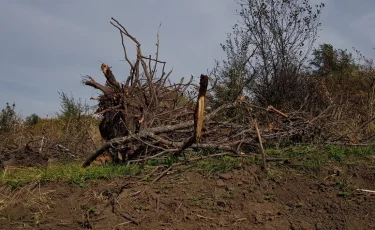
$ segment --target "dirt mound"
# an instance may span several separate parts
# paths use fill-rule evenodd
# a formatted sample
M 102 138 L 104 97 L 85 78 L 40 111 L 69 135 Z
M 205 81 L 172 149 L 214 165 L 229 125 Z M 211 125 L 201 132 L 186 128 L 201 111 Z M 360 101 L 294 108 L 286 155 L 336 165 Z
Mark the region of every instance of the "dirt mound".
M 47 166 L 48 159 L 49 158 L 32 149 L 30 146 L 27 145 L 20 148 L 13 150 L 7 150 L 3 149 L 2 151 L 0 148 L 0 168 L 5 169 L 3 168 L 10 167 L 43 167 Z
M 3 187 L 2 197 L 13 198 L 14 202 L 5 206 L 0 204 L 0 225 L 5 229 L 14 229 L 19 227 L 35 229 L 341 229 L 375 229 L 375 196 L 370 193 L 357 191 L 356 188 L 375 189 L 374 176 L 369 167 L 342 169 L 330 168 L 322 169 L 319 175 L 314 177 L 287 169 L 272 171 L 267 175 L 261 173 L 256 166 L 249 166 L 243 169 L 223 174 L 213 175 L 203 175 L 195 171 L 180 173 L 174 170 L 153 185 L 146 181 L 141 182 L 126 178 L 118 179 L 114 181 L 98 181 L 87 187 L 65 184 L 30 185 L 15 191 Z

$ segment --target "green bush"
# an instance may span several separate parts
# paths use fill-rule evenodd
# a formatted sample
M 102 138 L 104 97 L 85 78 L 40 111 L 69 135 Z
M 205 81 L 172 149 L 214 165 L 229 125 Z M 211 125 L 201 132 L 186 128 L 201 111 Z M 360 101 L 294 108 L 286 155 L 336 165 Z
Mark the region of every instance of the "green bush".
M 73 119 L 78 118 L 89 113 L 90 109 L 90 107 L 86 102 L 82 102 L 81 99 L 76 100 L 73 96 L 72 93 L 70 97 L 64 92 L 59 92 L 60 97 L 61 101 L 60 104 L 61 106 L 60 113 L 57 113 L 57 116 L 61 118 Z
M 29 126 L 33 126 L 37 124 L 40 119 L 40 118 L 37 114 L 33 113 L 33 114 L 27 117 L 26 118 L 25 124 Z
M 19 121 L 19 120 L 15 111 L 15 104 L 14 102 L 11 106 L 7 101 L 5 108 L 1 110 L 0 117 L 0 131 L 4 131 L 7 132 L 11 130 Z

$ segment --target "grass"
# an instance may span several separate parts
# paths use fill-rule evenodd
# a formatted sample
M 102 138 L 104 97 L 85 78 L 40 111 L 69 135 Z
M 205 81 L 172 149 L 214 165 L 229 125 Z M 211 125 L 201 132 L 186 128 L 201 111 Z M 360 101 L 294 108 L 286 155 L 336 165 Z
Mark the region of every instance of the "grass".
M 64 181 L 81 186 L 84 186 L 87 181 L 98 179 L 111 179 L 125 175 L 138 175 L 146 172 L 148 168 L 160 165 L 172 165 L 176 162 L 176 158 L 166 158 L 159 160 L 150 160 L 146 162 L 144 170 L 135 164 L 125 165 L 115 165 L 107 164 L 103 166 L 94 165 L 87 168 L 82 168 L 80 163 L 76 162 L 62 165 L 51 166 L 47 168 L 8 169 L 0 172 L 0 185 L 5 184 L 10 185 L 13 189 L 31 182 L 38 182 L 42 183 L 50 181 Z M 281 149 L 266 149 L 266 154 L 271 157 L 280 158 L 291 158 L 293 163 L 291 165 L 281 163 L 277 166 L 292 167 L 296 169 L 311 172 L 318 172 L 321 167 L 334 162 L 338 162 L 349 167 L 354 167 L 359 164 L 361 159 L 366 160 L 370 156 L 375 155 L 375 146 L 336 146 L 332 145 L 324 146 L 313 145 L 311 146 L 293 146 Z M 252 165 L 260 161 L 255 154 L 254 157 L 234 157 L 226 156 L 220 156 L 202 159 L 193 163 L 194 169 L 204 174 L 223 173 L 239 169 L 247 165 Z M 349 160 L 355 161 L 354 166 Z
M 331 145 L 327 147 L 328 149 L 328 153 L 330 158 L 335 160 L 337 161 L 341 161 L 350 157 L 361 158 L 373 155 L 375 154 L 375 145 L 371 146 L 339 146 Z
M 196 167 L 197 165 L 197 170 L 205 174 L 219 173 L 223 173 L 227 172 L 232 171 L 235 169 L 239 169 L 245 165 L 251 164 L 255 162 L 254 158 L 246 158 L 227 156 L 219 156 L 221 157 L 209 158 L 208 158 L 198 161 Z
M 337 196 L 340 197 L 346 198 L 350 196 L 350 193 L 345 191 L 341 191 L 337 193 Z
M 177 159 L 176 158 L 171 156 L 171 157 L 166 158 L 162 159 L 150 159 L 146 161 L 146 165 L 151 166 L 167 165 L 170 166 L 177 162 Z
M 0 171 L 0 184 L 6 184 L 14 188 L 16 188 L 25 184 L 34 182 L 38 182 L 42 183 L 54 181 L 65 181 L 75 185 L 84 186 L 87 181 L 98 179 L 113 179 L 113 178 L 125 175 L 139 175 L 143 173 L 147 174 L 147 168 L 160 165 L 171 165 L 177 161 L 171 158 L 163 160 L 154 160 L 146 162 L 146 167 L 143 169 L 139 166 L 135 164 L 125 165 L 116 165 L 108 164 L 101 166 L 97 165 L 93 165 L 87 168 L 83 168 L 80 163 L 76 162 L 52 166 L 45 168 L 17 168 Z M 226 172 L 242 167 L 242 165 L 250 162 L 248 158 L 238 158 L 227 156 L 220 156 L 222 157 L 211 158 L 207 158 L 203 160 L 195 162 L 196 169 L 205 173 Z
M 115 165 L 93 166 L 86 168 L 82 168 L 81 164 L 75 163 L 69 163 L 71 164 L 52 166 L 44 169 L 38 168 L 14 169 L 8 169 L 4 171 L 0 172 L 0 184 L 7 184 L 14 188 L 30 182 L 40 182 L 42 183 L 50 181 L 66 181 L 70 183 L 78 185 L 83 186 L 87 180 L 100 179 L 112 179 L 118 176 L 125 175 L 136 175 L 140 173 L 140 168 L 136 165 Z
M 356 167 L 361 160 L 367 160 L 369 156 L 375 155 L 375 145 L 365 146 L 347 146 L 327 145 L 323 146 L 319 145 L 312 145 L 310 146 L 293 146 L 285 148 L 279 149 L 267 149 L 265 153 L 271 157 L 280 158 L 287 158 L 292 159 L 294 168 L 301 170 L 312 172 L 317 172 L 321 167 L 335 162 L 344 164 L 348 167 Z M 350 163 L 349 160 L 355 160 L 355 163 Z
M 268 195 L 265 195 L 264 199 L 268 201 L 273 200 L 274 199 L 274 195 L 270 194 L 266 194 Z

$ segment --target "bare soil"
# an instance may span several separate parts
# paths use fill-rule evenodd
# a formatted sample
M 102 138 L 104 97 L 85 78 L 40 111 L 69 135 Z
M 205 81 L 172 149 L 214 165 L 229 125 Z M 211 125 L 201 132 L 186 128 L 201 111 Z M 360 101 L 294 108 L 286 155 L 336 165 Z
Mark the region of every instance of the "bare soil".
M 64 182 L 28 185 L 13 191 L 7 186 L 2 187 L 2 194 L 9 194 L 5 201 L 0 197 L 0 228 L 5 229 L 341 229 L 375 229 L 375 194 L 355 190 L 359 188 L 375 190 L 373 163 L 369 162 L 364 165 L 358 165 L 354 167 L 332 166 L 321 168 L 317 174 L 305 173 L 289 168 L 274 168 L 267 174 L 261 171 L 258 166 L 248 166 L 223 174 L 204 175 L 191 168 L 190 169 L 174 168 L 158 181 L 152 184 L 150 182 L 167 168 L 156 171 L 150 181 L 141 181 L 137 178 L 125 177 L 110 181 L 100 180 L 94 181 L 82 187 Z

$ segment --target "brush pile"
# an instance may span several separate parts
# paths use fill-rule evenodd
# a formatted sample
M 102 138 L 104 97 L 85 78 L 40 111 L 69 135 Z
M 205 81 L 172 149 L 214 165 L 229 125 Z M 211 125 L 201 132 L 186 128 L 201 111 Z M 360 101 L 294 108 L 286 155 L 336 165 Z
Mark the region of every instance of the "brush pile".
M 125 59 L 131 69 L 125 81 L 119 82 L 107 64 L 102 64 L 101 68 L 107 82 L 103 85 L 88 76 L 83 79 L 84 84 L 95 88 L 101 91 L 101 95 L 94 100 L 98 100 L 98 110 L 95 112 L 103 117 L 99 127 L 102 136 L 107 142 L 86 160 L 83 166 L 87 167 L 100 155 L 107 151 L 111 153 L 114 161 L 143 160 L 168 154 L 178 156 L 186 150 L 196 150 L 207 149 L 215 151 L 223 151 L 235 154 L 244 154 L 257 149 L 259 142 L 253 123 L 253 118 L 258 114 L 266 115 L 268 124 L 279 124 L 273 127 L 262 130 L 263 138 L 268 139 L 288 138 L 296 136 L 304 136 L 308 133 L 316 132 L 317 128 L 310 128 L 315 125 L 302 118 L 288 116 L 272 107 L 266 108 L 260 108 L 252 105 L 246 97 L 240 96 L 236 101 L 213 108 L 204 108 L 213 98 L 208 89 L 208 75 L 201 75 L 199 85 L 195 84 L 193 75 L 187 82 L 183 77 L 178 83 L 171 83 L 170 78 L 173 69 L 165 73 L 166 62 L 159 60 L 159 34 L 157 38 L 157 49 L 155 57 L 145 56 L 142 52 L 140 43 L 116 20 L 112 18 L 111 24 L 119 30 Z M 130 61 L 124 40 L 129 39 L 136 45 L 136 61 Z

